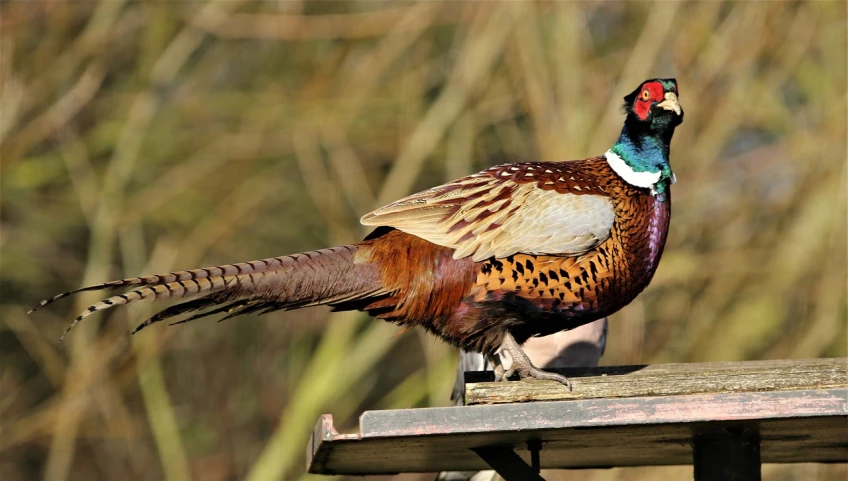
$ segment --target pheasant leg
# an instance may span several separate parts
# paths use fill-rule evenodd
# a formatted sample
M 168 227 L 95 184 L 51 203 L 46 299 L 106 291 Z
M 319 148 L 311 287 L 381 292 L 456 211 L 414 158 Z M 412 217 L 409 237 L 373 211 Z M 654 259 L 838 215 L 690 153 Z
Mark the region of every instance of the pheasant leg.
M 529 358 L 511 334 L 507 332 L 504 337 L 503 343 L 497 353 L 501 358 L 501 362 L 500 366 L 503 370 L 503 359 L 505 354 L 512 361 L 510 367 L 504 372 L 500 380 L 505 381 L 514 374 L 518 374 L 519 378 L 523 380 L 529 378 L 544 380 L 552 380 L 560 383 L 572 390 L 571 384 L 565 376 L 544 371 L 533 365 Z M 497 370 L 496 372 L 496 380 L 498 379 Z

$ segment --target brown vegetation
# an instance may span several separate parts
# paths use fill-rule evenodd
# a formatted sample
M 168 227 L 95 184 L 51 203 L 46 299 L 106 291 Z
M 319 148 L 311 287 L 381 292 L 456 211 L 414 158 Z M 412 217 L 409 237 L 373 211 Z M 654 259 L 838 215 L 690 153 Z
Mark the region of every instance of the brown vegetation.
M 361 410 L 447 404 L 455 365 L 455 353 L 423 333 L 393 336 L 399 329 L 356 313 L 337 314 L 318 309 L 171 328 L 155 327 L 129 338 L 128 331 L 149 312 L 146 305 L 86 319 L 61 346 L 54 342 L 91 295 L 27 316 L 24 311 L 41 298 L 71 288 L 120 277 L 272 256 L 352 242 L 364 235 L 358 216 L 412 191 L 505 161 L 573 159 L 603 153 L 620 133 L 622 97 L 647 77 L 677 77 L 686 118 L 671 146 L 677 180 L 668 248 L 651 287 L 613 319 L 605 364 L 846 356 L 846 14 L 844 2 L 541 3 L 214 1 L 209 2 L 103 2 L 6 2 L 0 5 L 0 150 L 2 182 L 0 374 L 0 478 L 67 480 L 295 479 L 302 476 L 305 444 L 319 413 L 332 412 L 340 425 L 354 426 Z M 687 479 L 690 467 L 563 473 L 556 479 Z M 844 466 L 767 466 L 768 480 L 844 480 Z

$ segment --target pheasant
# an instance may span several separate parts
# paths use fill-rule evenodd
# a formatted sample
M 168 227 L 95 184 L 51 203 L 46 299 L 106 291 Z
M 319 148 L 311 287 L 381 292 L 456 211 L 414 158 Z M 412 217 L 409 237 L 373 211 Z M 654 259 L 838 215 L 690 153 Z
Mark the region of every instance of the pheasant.
M 494 367 L 499 381 L 512 377 L 555 380 L 569 386 L 566 377 L 537 369 L 520 347 L 529 338 L 571 329 L 612 314 L 631 302 L 651 281 L 666 242 L 670 215 L 670 184 L 676 180 L 669 164 L 670 140 L 683 118 L 675 79 L 649 79 L 624 98 L 625 121 L 617 142 L 602 156 L 567 162 L 528 162 L 500 165 L 401 199 L 363 216 L 360 222 L 377 228 L 360 243 L 255 261 L 117 280 L 70 291 L 42 301 L 33 310 L 77 292 L 126 288 L 132 289 L 89 306 L 62 334 L 94 312 L 142 300 L 179 298 L 187 301 L 166 308 L 140 324 L 134 333 L 152 324 L 179 315 L 200 311 L 176 324 L 223 312 L 227 317 L 328 304 L 336 310 L 358 310 L 407 328 L 420 326 L 456 347 L 485 354 Z

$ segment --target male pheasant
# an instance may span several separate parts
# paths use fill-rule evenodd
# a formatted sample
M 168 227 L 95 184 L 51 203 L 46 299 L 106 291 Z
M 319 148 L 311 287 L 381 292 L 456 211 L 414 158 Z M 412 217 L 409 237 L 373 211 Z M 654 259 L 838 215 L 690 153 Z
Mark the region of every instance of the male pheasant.
M 402 326 L 421 326 L 456 347 L 481 352 L 492 360 L 500 380 L 512 376 L 551 379 L 569 385 L 565 377 L 536 369 L 519 346 L 529 338 L 571 329 L 612 314 L 632 301 L 648 284 L 656 269 L 666 240 L 670 214 L 670 185 L 675 180 L 669 164 L 669 146 L 674 130 L 683 118 L 675 79 L 650 79 L 624 98 L 626 119 L 618 141 L 602 156 L 567 162 L 532 162 L 501 165 L 404 198 L 364 216 L 361 223 L 378 227 L 360 243 L 256 261 L 118 280 L 67 292 L 41 302 L 37 308 L 77 292 L 131 287 L 135 289 L 89 306 L 64 333 L 93 312 L 146 299 L 193 299 L 164 309 L 140 325 L 134 332 L 160 320 L 208 308 L 180 323 L 222 312 L 231 316 L 327 304 L 338 310 L 358 310 Z M 510 369 L 505 371 L 497 356 L 512 358 Z

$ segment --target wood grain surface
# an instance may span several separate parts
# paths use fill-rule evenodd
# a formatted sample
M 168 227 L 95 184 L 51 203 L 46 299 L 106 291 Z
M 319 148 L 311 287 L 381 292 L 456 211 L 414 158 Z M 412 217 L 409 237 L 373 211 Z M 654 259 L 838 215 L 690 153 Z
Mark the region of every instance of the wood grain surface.
M 803 360 L 750 361 L 742 363 L 699 363 L 604 367 L 554 370 L 569 377 L 573 384 L 573 390 L 569 390 L 559 383 L 548 381 L 515 381 L 494 383 L 492 372 L 466 372 L 466 405 L 522 402 L 677 395 L 703 393 L 760 392 L 784 390 L 823 389 L 848 387 L 848 359 L 808 359 Z

